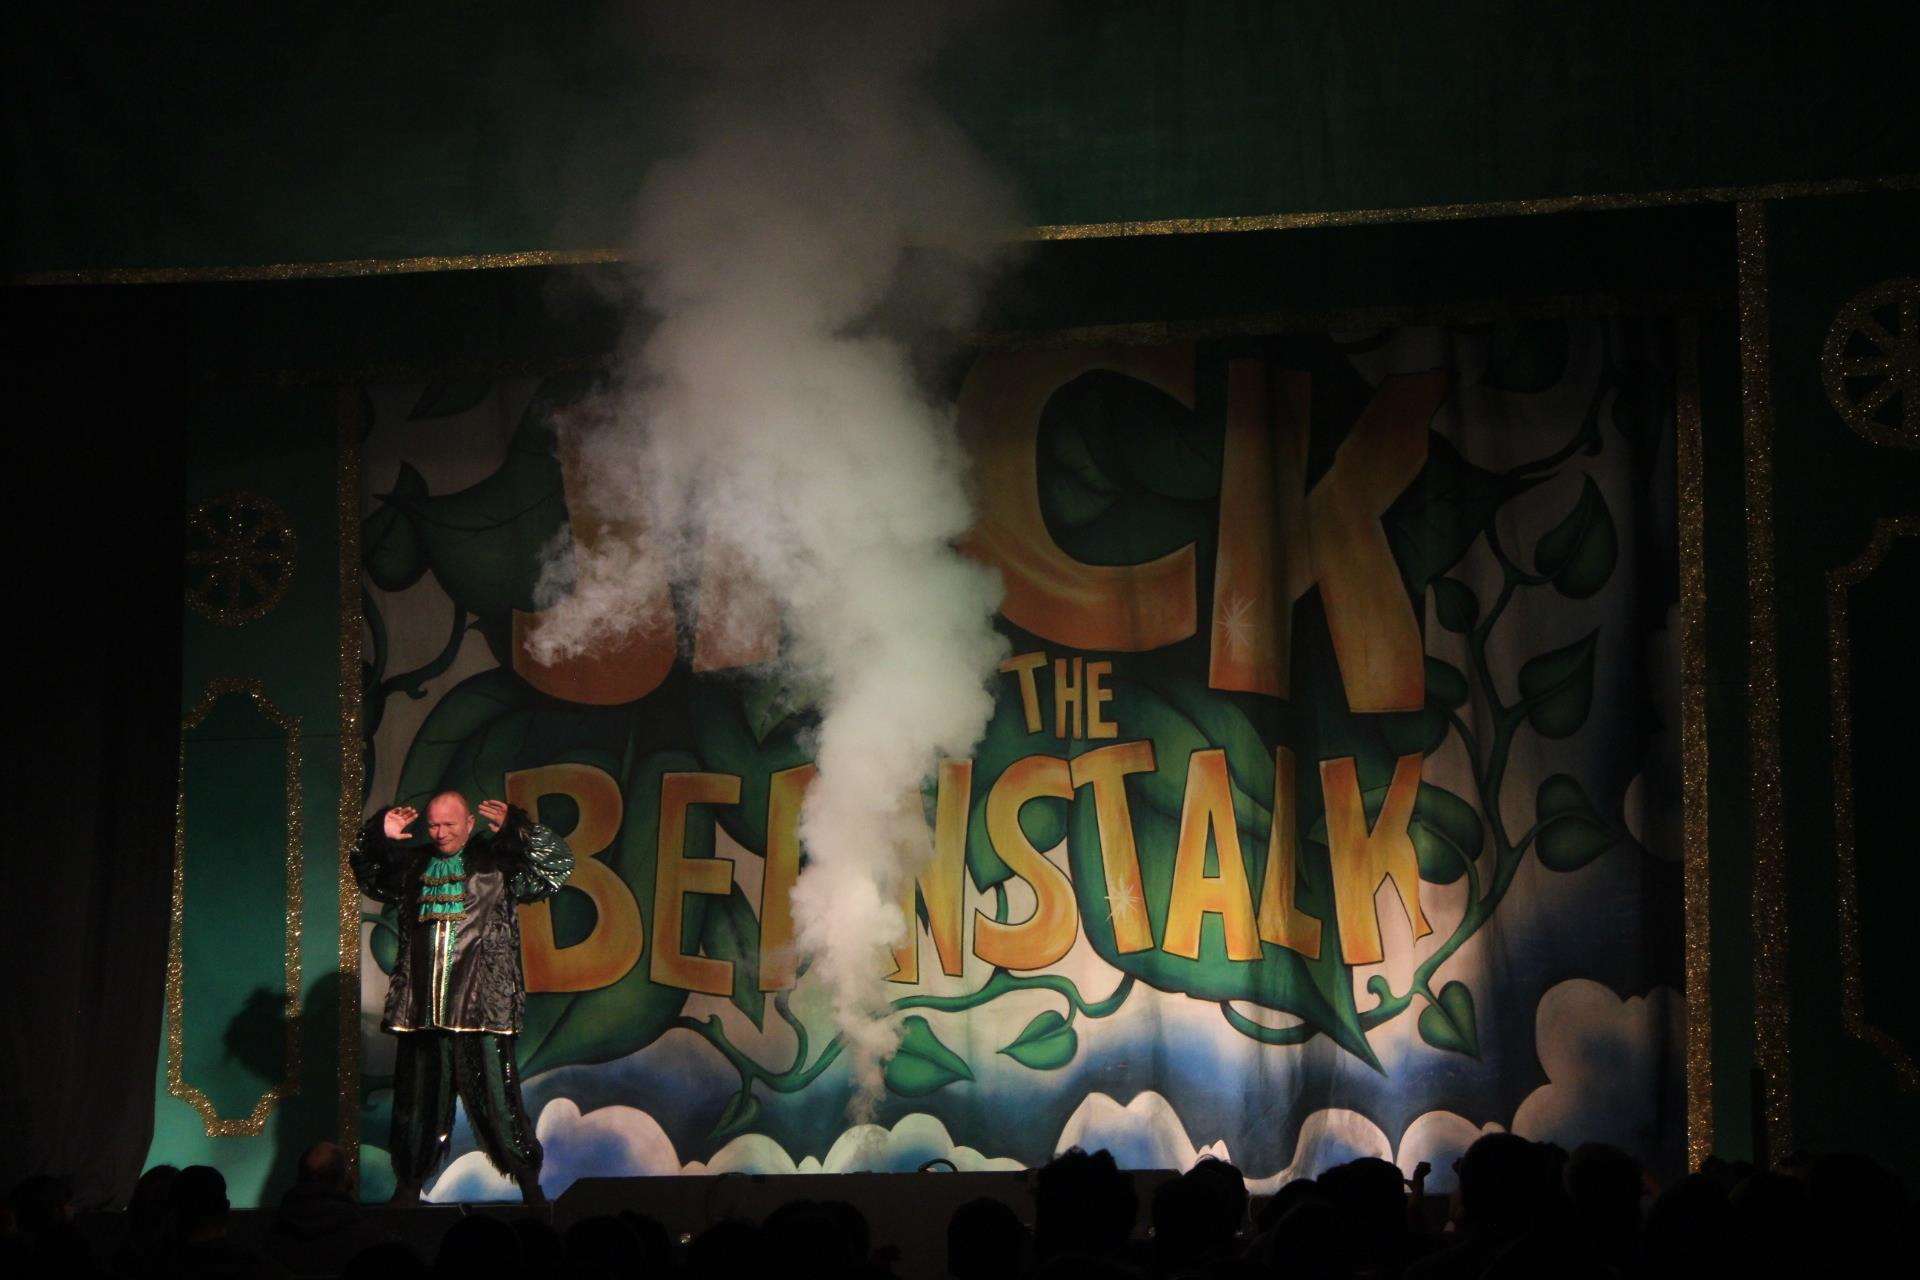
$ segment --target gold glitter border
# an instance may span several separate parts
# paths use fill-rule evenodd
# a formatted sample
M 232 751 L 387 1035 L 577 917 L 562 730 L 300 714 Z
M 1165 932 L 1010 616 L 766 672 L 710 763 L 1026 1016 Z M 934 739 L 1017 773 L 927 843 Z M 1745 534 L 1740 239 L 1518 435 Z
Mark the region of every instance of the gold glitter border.
M 357 1184 L 359 1165 L 361 1013 L 360 1002 L 361 895 L 351 869 L 350 854 L 362 819 L 365 760 L 362 741 L 363 707 L 361 660 L 362 630 L 360 528 L 360 440 L 364 423 L 359 388 L 342 385 L 336 395 L 338 426 L 336 496 L 339 537 L 338 699 L 340 722 L 340 789 L 337 814 L 339 947 L 338 1140 L 346 1156 L 350 1185 Z
M 259 1136 L 274 1104 L 299 1092 L 302 1056 L 300 1039 L 303 842 L 300 721 L 273 703 L 259 679 L 229 676 L 214 679 L 183 719 L 178 773 L 166 988 L 168 1093 L 199 1111 L 208 1137 Z M 203 1091 L 184 1080 L 184 972 L 183 945 L 185 894 L 186 813 L 185 802 L 186 734 L 199 725 L 222 697 L 242 693 L 284 734 L 286 805 L 285 1008 L 285 1079 L 262 1094 L 245 1118 L 224 1118 Z
M 1292 333 L 1317 333 L 1441 325 L 1481 324 L 1511 319 L 1592 319 L 1623 316 L 1660 316 L 1707 311 L 1724 305 L 1724 294 L 1700 291 L 1617 291 L 1393 306 L 1357 307 L 1318 311 L 1285 311 L 1181 322 L 1144 321 L 1032 330 L 977 330 L 961 336 L 965 347 L 998 350 L 1054 349 L 1094 345 L 1158 345 L 1172 342 Z
M 1704 456 L 1699 381 L 1699 324 L 1695 318 L 1680 319 L 1677 332 L 1676 428 L 1678 472 L 1677 536 L 1680 603 L 1683 865 L 1684 993 L 1686 1012 L 1686 1132 L 1690 1168 L 1697 1169 L 1714 1150 L 1711 996 L 1711 945 L 1708 786 L 1709 742 L 1706 719 L 1706 580 L 1704 556 Z
M 1765 1088 L 1763 1112 L 1768 1153 L 1776 1158 L 1792 1150 L 1790 1012 L 1786 973 L 1789 949 L 1784 840 L 1773 525 L 1773 486 L 1770 327 L 1766 206 L 1756 202 L 1736 207 L 1739 346 L 1742 391 L 1749 602 L 1748 675 L 1750 778 L 1753 872 L 1750 921 L 1753 934 L 1754 1050 Z
M 554 266 L 576 266 L 614 264 L 625 261 L 625 255 L 612 250 L 532 250 L 485 254 L 425 255 L 396 258 L 368 258 L 220 267 L 146 267 L 60 270 L 24 273 L 5 277 L 4 284 L 16 286 L 270 282 Z
M 1007 238 L 1013 242 L 1047 242 L 1179 236 L 1416 223 L 1709 204 L 1747 203 L 1765 200 L 1920 189 L 1920 174 L 1735 186 L 1684 188 L 1627 193 L 1598 193 L 1524 199 L 1330 211 L 1036 225 L 1016 231 Z M 371 258 L 221 267 L 147 267 L 58 270 L 15 274 L 0 282 L 16 286 L 205 283 L 294 280 L 558 266 L 619 265 L 630 260 L 624 252 L 608 249 L 534 250 L 490 254 L 428 255 L 389 259 Z
M 1854 561 L 1827 572 L 1830 675 L 1830 715 L 1833 777 L 1834 832 L 1839 926 L 1843 1023 L 1848 1033 L 1878 1051 L 1892 1066 L 1904 1090 L 1920 1092 L 1920 1065 L 1898 1040 L 1869 1022 L 1865 1009 L 1860 945 L 1851 730 L 1851 589 L 1874 575 L 1897 537 L 1920 537 L 1920 515 L 1878 519 L 1866 548 Z

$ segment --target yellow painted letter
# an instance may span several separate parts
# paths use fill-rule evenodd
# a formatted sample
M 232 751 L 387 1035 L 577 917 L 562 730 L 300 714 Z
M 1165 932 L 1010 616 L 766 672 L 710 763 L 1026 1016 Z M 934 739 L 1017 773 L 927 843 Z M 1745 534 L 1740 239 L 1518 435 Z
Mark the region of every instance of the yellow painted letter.
M 567 838 L 577 860 L 568 886 L 585 893 L 593 904 L 597 923 L 587 938 L 563 949 L 556 944 L 549 901 L 522 904 L 518 909 L 527 991 L 575 992 L 598 989 L 619 980 L 635 965 L 644 948 L 644 930 L 636 899 L 628 885 L 598 858 L 611 844 L 623 819 L 623 802 L 614 778 L 592 765 L 563 763 L 506 774 L 507 801 L 535 815 L 540 797 L 558 794 L 572 798 L 578 807 L 579 819 Z
M 1264 941 L 1296 951 L 1311 959 L 1320 955 L 1321 921 L 1297 908 L 1296 891 L 1298 870 L 1297 799 L 1296 764 L 1292 749 L 1281 745 L 1275 749 L 1274 801 L 1268 851 L 1259 910 L 1259 934 Z
M 894 952 L 895 970 L 889 980 L 909 984 L 918 982 L 919 932 L 914 902 L 916 891 L 926 910 L 928 926 L 944 974 L 960 977 L 964 968 L 963 932 L 966 853 L 973 764 L 971 760 L 942 760 L 939 767 L 932 862 L 913 880 L 908 880 L 901 907 L 907 924 L 906 936 Z
M 1140 740 L 1094 749 L 1071 760 L 1070 779 L 1074 789 L 1092 784 L 1108 904 L 1116 951 L 1124 954 L 1148 949 L 1153 945 L 1124 780 L 1128 774 L 1154 770 L 1155 762 L 1152 741 Z
M 1432 931 L 1420 907 L 1418 861 L 1408 828 L 1419 785 L 1423 757 L 1416 753 L 1400 757 L 1372 830 L 1368 830 L 1354 758 L 1345 757 L 1321 761 L 1320 770 L 1329 839 L 1334 898 L 1343 959 L 1348 964 L 1379 963 L 1385 957 L 1373 899 L 1383 880 L 1391 880 L 1406 912 L 1416 939 Z
M 683 897 L 690 892 L 726 896 L 733 885 L 733 865 L 727 858 L 685 858 L 687 807 L 694 804 L 733 804 L 739 801 L 741 782 L 738 776 L 698 772 L 669 772 L 662 775 L 653 922 L 654 938 L 649 974 L 656 983 L 716 995 L 726 995 L 732 991 L 732 964 L 726 961 L 682 952 Z
M 1058 961 L 1070 950 L 1078 932 L 1074 890 L 1068 876 L 1031 844 L 1018 824 L 1018 814 L 1027 801 L 1044 797 L 1071 800 L 1074 791 L 1066 760 L 1035 754 L 1016 761 L 996 779 L 987 800 L 988 834 L 994 849 L 1016 875 L 1032 886 L 1037 899 L 1033 915 L 1021 923 L 1001 923 L 976 910 L 974 952 L 988 963 L 1011 970 L 1037 970 Z
M 1182 807 L 1176 857 L 1162 949 L 1171 954 L 1197 960 L 1203 914 L 1212 913 L 1222 916 L 1227 956 L 1232 961 L 1257 960 L 1261 954 L 1251 894 L 1236 824 L 1225 750 L 1215 747 L 1191 753 Z M 1205 863 L 1209 832 L 1217 851 L 1218 875 L 1206 876 Z

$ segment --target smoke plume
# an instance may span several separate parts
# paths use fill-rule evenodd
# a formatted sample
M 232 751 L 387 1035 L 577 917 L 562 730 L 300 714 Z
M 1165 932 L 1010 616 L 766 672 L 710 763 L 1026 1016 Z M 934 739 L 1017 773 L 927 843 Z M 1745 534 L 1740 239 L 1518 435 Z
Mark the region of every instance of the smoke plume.
M 818 704 L 817 769 L 799 828 L 808 863 L 793 894 L 797 943 L 812 976 L 828 984 L 862 1095 L 871 1102 L 897 1032 L 884 1016 L 888 952 L 911 925 L 898 908 L 902 889 L 932 851 L 918 789 L 940 758 L 969 755 L 992 712 L 989 684 L 1005 645 L 989 625 L 1000 593 L 996 576 L 953 550 L 973 520 L 951 414 L 916 379 L 914 353 L 928 337 L 967 324 L 1015 219 L 1004 188 L 919 84 L 928 61 L 964 14 L 949 5 L 879 3 L 652 6 L 649 38 L 691 84 L 687 146 L 646 176 L 632 249 L 646 312 L 611 395 L 565 442 L 576 537 L 549 563 L 544 588 L 552 603 L 530 641 L 536 658 L 548 662 L 606 645 L 637 627 L 662 625 L 672 589 L 713 583 L 719 565 L 733 603 L 762 591 L 778 602 L 790 679 Z M 584 508 L 596 525 L 591 547 L 579 536 Z M 722 603 L 706 590 L 704 628 Z

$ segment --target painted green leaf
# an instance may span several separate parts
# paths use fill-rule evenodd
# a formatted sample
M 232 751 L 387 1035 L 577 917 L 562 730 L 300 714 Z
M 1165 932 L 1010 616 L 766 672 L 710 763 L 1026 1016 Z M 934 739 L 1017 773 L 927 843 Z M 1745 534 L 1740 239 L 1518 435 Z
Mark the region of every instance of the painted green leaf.
M 1418 856 L 1421 879 L 1437 884 L 1449 884 L 1463 875 L 1467 864 L 1478 857 L 1484 841 L 1484 829 L 1479 815 L 1468 802 L 1443 788 L 1422 781 L 1417 794 L 1408 833 Z
M 456 603 L 475 613 L 505 618 L 512 610 L 533 611 L 535 588 L 548 549 L 568 523 L 559 463 L 553 448 L 552 415 L 558 405 L 584 394 L 594 385 L 591 377 L 570 375 L 548 380 L 529 405 L 497 471 L 464 490 L 448 494 L 389 500 L 411 519 L 421 539 L 432 571 Z
M 1551 869 L 1564 872 L 1580 869 L 1618 843 L 1617 836 L 1601 819 L 1579 782 L 1567 774 L 1555 774 L 1543 781 L 1536 795 L 1536 818 L 1539 824 L 1536 846 L 1542 863 Z
M 778 672 L 745 680 L 740 690 L 742 708 L 749 728 L 756 742 L 764 744 L 773 732 L 801 710 L 800 699 L 785 673 Z
M 409 414 L 409 421 L 453 416 L 468 411 L 480 403 L 493 390 L 494 382 L 491 378 L 442 379 L 429 383 L 422 391 Z
M 1014 1040 L 1000 1051 L 1023 1065 L 1036 1070 L 1054 1070 L 1064 1066 L 1076 1055 L 1078 1044 L 1077 1031 L 1058 1011 L 1048 1010 L 1035 1016 Z
M 1488 363 L 1481 381 L 1485 387 L 1513 392 L 1538 393 L 1552 388 L 1564 377 L 1569 355 L 1569 333 L 1566 321 L 1561 318 L 1537 321 L 1499 321 L 1494 324 L 1490 340 Z
M 438 701 L 411 742 L 396 790 L 395 803 L 420 805 L 446 782 L 453 769 L 454 760 L 490 725 L 529 704 L 535 696 L 527 685 L 502 668 L 478 673 L 453 688 Z
M 1200 418 L 1174 398 L 1145 381 L 1106 370 L 1094 370 L 1077 377 L 1051 394 L 1042 412 L 1039 430 L 1039 490 L 1043 513 L 1067 554 L 1091 564 L 1141 563 L 1212 536 L 1220 470 L 1221 423 Z
M 1477 1058 L 1479 1054 L 1474 1003 L 1470 990 L 1460 981 L 1446 983 L 1438 994 L 1438 1000 L 1422 1009 L 1417 1022 L 1418 1030 L 1423 1040 L 1433 1047 Z
M 369 940 L 371 953 L 375 962 L 384 973 L 392 973 L 398 957 L 399 936 L 396 930 L 385 921 L 376 919 L 371 930 Z
M 1609 509 L 1596 483 L 1586 476 L 1579 499 L 1561 522 L 1540 539 L 1535 552 L 1536 571 L 1551 578 L 1557 588 L 1570 598 L 1583 599 L 1595 594 L 1610 577 L 1617 559 L 1617 535 Z
M 761 1103 L 748 1088 L 733 1096 L 708 1134 L 709 1140 L 720 1144 L 751 1128 L 761 1113 Z
M 885 1085 L 895 1094 L 912 1097 L 925 1096 L 959 1080 L 972 1081 L 973 1074 L 965 1061 L 939 1040 L 923 1016 L 914 1015 L 905 1019 L 900 1044 L 884 1070 Z
M 1492 521 L 1494 514 L 1505 502 L 1540 481 L 1541 476 L 1517 477 L 1492 473 L 1466 460 L 1449 440 L 1431 430 L 1428 435 L 1428 460 L 1418 476 L 1381 519 L 1395 560 L 1412 591 L 1420 594 L 1435 579 L 1455 566 Z
M 1379 718 L 1382 740 L 1396 757 L 1408 754 L 1429 755 L 1445 741 L 1449 726 L 1444 710 L 1430 704 L 1418 711 L 1383 714 Z
M 1480 616 L 1480 606 L 1477 598 L 1469 588 L 1455 579 L 1447 577 L 1437 577 L 1430 584 L 1434 594 L 1435 614 L 1441 626 L 1453 633 L 1464 634 L 1470 631 Z
M 1595 650 L 1598 628 L 1574 643 L 1529 659 L 1520 669 L 1518 682 L 1526 715 L 1537 732 L 1548 738 L 1568 738 L 1585 723 L 1590 710 L 1594 685 Z
M 392 492 L 381 497 L 379 507 L 363 521 L 361 535 L 363 568 L 376 585 L 387 592 L 403 590 L 418 581 L 428 566 L 425 548 L 405 507 L 427 497 L 426 482 L 412 466 L 402 461 Z
M 1467 701 L 1470 692 L 1466 676 L 1455 667 L 1440 659 L 1428 655 L 1424 662 L 1427 701 L 1449 708 L 1457 708 Z

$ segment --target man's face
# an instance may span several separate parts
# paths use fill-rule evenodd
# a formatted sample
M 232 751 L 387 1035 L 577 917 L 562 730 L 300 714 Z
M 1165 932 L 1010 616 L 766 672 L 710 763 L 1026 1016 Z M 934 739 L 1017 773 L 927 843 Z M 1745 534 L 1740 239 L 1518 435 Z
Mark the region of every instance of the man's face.
M 462 799 L 449 796 L 435 799 L 428 807 L 428 834 L 441 854 L 450 854 L 460 851 L 468 841 L 475 823 L 475 817 Z

